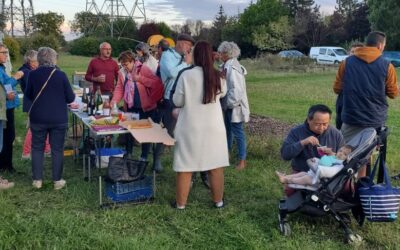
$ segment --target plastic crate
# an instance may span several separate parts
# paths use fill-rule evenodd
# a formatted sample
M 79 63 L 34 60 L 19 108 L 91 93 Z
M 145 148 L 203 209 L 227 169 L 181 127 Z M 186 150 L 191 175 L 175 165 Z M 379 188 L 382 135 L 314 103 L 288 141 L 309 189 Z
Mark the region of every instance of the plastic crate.
M 123 157 L 126 151 L 118 148 L 100 148 L 98 151 L 101 157 L 101 168 L 107 168 L 108 166 L 109 158 L 110 156 Z M 99 165 L 98 158 L 96 155 L 96 166 L 98 169 Z
M 152 178 L 149 176 L 144 176 L 142 179 L 130 182 L 116 182 L 111 184 L 111 188 L 114 193 L 119 194 L 123 194 L 139 190 L 149 188 L 147 187 L 152 187 Z
M 148 200 L 153 197 L 153 185 L 151 176 L 145 176 L 143 179 L 136 181 L 126 183 L 116 182 L 114 183 L 110 182 L 106 182 L 106 189 L 105 193 L 108 198 L 115 202 L 120 202 L 135 201 Z

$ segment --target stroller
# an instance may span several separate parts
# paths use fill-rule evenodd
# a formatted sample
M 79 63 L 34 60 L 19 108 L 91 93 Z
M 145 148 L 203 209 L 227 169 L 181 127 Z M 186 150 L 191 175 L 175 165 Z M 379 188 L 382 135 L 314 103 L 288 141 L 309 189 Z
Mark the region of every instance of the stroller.
M 375 129 L 367 127 L 346 144 L 353 147 L 354 149 L 343 163 L 343 168 L 331 178 L 321 179 L 318 186 L 303 186 L 295 185 L 296 192 L 290 196 L 280 200 L 279 205 L 279 227 L 282 234 L 288 236 L 292 233 L 287 220 L 287 214 L 297 212 L 301 212 L 311 216 L 317 216 L 332 215 L 344 230 L 346 238 L 349 243 L 362 241 L 361 237 L 353 232 L 347 224 L 346 219 L 348 220 L 347 214 L 341 214 L 350 210 L 360 226 L 362 226 L 365 218 L 359 198 L 354 190 L 354 177 L 359 169 L 369 163 L 369 159 L 374 149 L 381 145 L 382 142 L 386 142 L 388 132 L 387 128 L 382 128 L 378 136 Z M 379 147 L 379 154 L 386 154 L 384 147 Z M 294 187 L 289 184 L 289 187 Z

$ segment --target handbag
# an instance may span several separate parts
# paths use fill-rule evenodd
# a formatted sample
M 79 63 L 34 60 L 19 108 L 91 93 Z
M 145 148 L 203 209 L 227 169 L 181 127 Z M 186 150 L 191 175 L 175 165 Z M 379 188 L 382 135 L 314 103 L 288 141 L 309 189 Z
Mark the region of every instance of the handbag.
M 124 157 L 120 157 L 112 156 L 109 157 L 108 170 L 107 175 L 109 180 L 116 182 L 130 182 L 138 180 L 143 178 L 144 174 L 148 161 L 142 161 L 130 159 L 125 154 Z
M 369 177 L 367 177 L 365 182 L 362 182 L 358 190 L 361 203 L 364 213 L 367 219 L 372 222 L 392 222 L 396 220 L 399 208 L 400 200 L 400 189 L 397 187 L 392 187 L 390 180 L 388 176 L 387 169 L 384 161 L 381 161 L 381 165 L 384 176 L 384 182 L 382 183 L 375 184 L 374 181 L 375 174 L 378 167 L 378 163 L 380 156 L 376 161 L 372 172 Z

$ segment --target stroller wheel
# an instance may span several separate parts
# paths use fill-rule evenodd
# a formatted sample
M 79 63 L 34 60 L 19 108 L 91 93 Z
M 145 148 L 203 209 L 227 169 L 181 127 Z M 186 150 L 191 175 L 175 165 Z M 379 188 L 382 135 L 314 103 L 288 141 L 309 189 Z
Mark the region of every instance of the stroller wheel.
M 285 236 L 290 236 L 291 232 L 291 229 L 289 224 L 284 222 L 282 222 L 281 224 L 280 222 L 280 226 L 279 224 L 281 234 Z
M 361 236 L 357 234 L 351 233 L 346 235 L 347 242 L 350 244 L 360 244 L 362 241 L 363 240 Z

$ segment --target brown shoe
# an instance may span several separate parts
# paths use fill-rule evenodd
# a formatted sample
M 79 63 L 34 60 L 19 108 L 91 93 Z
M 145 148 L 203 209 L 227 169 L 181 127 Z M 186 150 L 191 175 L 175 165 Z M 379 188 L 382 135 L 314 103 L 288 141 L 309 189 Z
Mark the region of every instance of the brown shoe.
M 239 171 L 244 169 L 246 166 L 246 160 L 240 160 L 237 166 L 236 165 L 236 170 L 240 170 Z
M 0 190 L 3 190 L 8 189 L 14 187 L 14 182 L 10 182 L 6 179 L 3 179 L 0 175 Z

